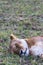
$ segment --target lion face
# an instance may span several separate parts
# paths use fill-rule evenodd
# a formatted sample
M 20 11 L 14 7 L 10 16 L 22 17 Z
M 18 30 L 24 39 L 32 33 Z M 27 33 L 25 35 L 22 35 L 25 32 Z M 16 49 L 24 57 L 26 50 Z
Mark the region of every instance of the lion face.
M 23 39 L 19 39 L 17 38 L 13 35 L 11 35 L 11 40 L 9 48 L 10 48 L 11 53 L 15 53 L 21 56 L 25 56 L 23 55 L 28 56 L 29 54 L 29 49 L 27 44 L 25 40 Z

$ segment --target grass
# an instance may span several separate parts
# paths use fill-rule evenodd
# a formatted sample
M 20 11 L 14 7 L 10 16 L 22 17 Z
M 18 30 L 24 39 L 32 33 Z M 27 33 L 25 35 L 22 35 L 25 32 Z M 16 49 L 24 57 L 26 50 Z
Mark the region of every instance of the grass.
M 10 41 L 10 34 L 13 33 L 19 37 L 20 38 L 30 37 L 34 36 L 43 35 L 43 0 L 0 0 L 0 39 L 4 41 L 0 41 L 0 65 L 43 65 L 43 59 L 31 56 L 30 56 L 27 58 L 28 57 L 24 58 L 26 57 L 21 58 L 17 55 L 15 54 L 11 54 L 7 52 L 7 48 L 9 47 Z

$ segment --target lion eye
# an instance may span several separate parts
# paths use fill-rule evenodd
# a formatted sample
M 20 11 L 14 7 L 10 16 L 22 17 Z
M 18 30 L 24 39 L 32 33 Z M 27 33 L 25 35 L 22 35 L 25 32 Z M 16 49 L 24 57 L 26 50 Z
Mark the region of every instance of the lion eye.
M 19 45 L 15 44 L 16 47 L 19 47 L 17 46 Z

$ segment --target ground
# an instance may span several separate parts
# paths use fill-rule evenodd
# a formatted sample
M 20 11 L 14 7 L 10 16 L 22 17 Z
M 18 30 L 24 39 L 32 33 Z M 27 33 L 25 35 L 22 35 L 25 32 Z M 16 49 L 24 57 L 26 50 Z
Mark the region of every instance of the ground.
M 43 0 L 0 0 L 0 65 L 43 65 L 43 59 L 36 57 L 31 56 L 24 58 L 25 57 L 21 58 L 17 55 L 16 54 L 12 54 L 8 53 L 8 50 L 7 52 L 10 42 L 10 34 L 12 33 L 16 35 L 17 37 L 22 38 L 26 38 L 27 37 L 28 38 L 34 36 L 41 36 L 39 35 L 43 36 Z

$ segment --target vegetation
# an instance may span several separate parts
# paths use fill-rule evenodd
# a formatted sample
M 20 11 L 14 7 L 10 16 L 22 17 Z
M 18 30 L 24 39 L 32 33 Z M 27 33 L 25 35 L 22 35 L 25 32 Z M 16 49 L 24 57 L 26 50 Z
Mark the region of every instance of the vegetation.
M 17 55 L 16 54 L 12 54 L 8 53 L 7 49 L 8 51 L 7 47 L 8 49 L 10 42 L 10 34 L 12 33 L 16 35 L 20 38 L 30 37 L 35 36 L 42 35 L 43 37 L 43 0 L 0 0 L 0 65 L 43 65 L 43 59 L 31 56 L 30 56 L 27 58 L 28 57 L 24 58 L 25 57 L 21 58 Z

